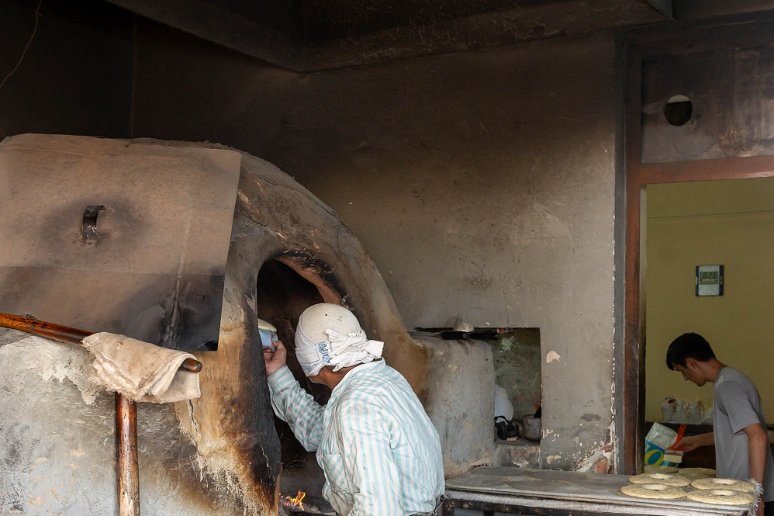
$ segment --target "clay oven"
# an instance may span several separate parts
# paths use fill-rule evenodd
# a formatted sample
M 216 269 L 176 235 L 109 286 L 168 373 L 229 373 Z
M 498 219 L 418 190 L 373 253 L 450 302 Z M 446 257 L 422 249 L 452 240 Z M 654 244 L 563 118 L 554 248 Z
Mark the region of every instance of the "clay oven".
M 450 379 L 438 371 L 477 345 L 453 352 L 447 344 L 411 339 L 378 270 L 355 237 L 328 207 L 284 173 L 261 159 L 216 145 L 161 142 L 150 140 L 119 141 L 73 136 L 23 135 L 6 139 L 0 146 L 0 174 L 9 153 L 43 153 L 50 159 L 68 159 L 68 153 L 100 157 L 141 146 L 182 158 L 199 149 L 229 153 L 239 165 L 239 180 L 223 284 L 222 306 L 217 346 L 201 346 L 194 352 L 204 365 L 200 375 L 202 398 L 172 405 L 140 405 L 138 412 L 141 505 L 145 514 L 276 514 L 282 478 L 287 486 L 306 478 L 313 491 L 322 481 L 313 459 L 298 449 L 287 429 L 275 422 L 268 396 L 256 316 L 275 322 L 281 339 L 292 347 L 292 332 L 299 313 L 308 305 L 319 301 L 340 302 L 354 310 L 368 334 L 385 342 L 385 359 L 404 374 L 425 404 L 443 439 L 447 473 L 491 459 L 490 390 L 484 389 L 480 398 L 462 408 L 448 400 L 452 382 L 480 384 L 480 377 Z M 0 512 L 70 508 L 75 513 L 111 513 L 115 508 L 112 409 L 109 395 L 95 392 L 88 381 L 88 355 L 81 349 L 4 332 L 0 337 L 0 387 L 13 394 L 0 399 L 3 431 L 0 438 L 0 450 L 12 459 L 3 480 Z M 65 300 L 71 304 L 103 292 L 88 284 Z M 480 372 L 492 375 L 490 355 L 479 349 Z M 467 430 L 450 437 L 446 429 L 468 416 Z M 148 166 L 143 155 L 135 152 L 131 157 L 138 167 Z M 121 291 L 111 291 L 109 295 L 121 298 Z M 458 446 L 461 439 L 468 439 L 467 446 Z M 59 321 L 74 326 L 77 321 Z

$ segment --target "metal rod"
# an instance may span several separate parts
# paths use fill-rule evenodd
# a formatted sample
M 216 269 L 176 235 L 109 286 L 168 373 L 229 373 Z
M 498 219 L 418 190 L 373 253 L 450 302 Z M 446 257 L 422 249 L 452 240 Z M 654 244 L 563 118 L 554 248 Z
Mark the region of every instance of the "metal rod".
M 30 316 L 22 316 L 5 313 L 0 313 L 0 326 L 17 330 L 64 342 L 80 344 L 83 339 L 95 333 L 84 330 L 65 326 L 54 323 L 42 321 Z M 196 373 L 200 372 L 202 368 L 201 362 L 191 358 L 186 358 L 180 367 L 183 370 Z
M 49 338 L 61 341 L 79 344 L 86 337 L 92 334 L 92 332 L 86 331 L 38 320 L 30 316 L 22 316 L 4 313 L 0 313 L 0 326 L 35 334 Z
M 136 403 L 119 393 L 115 393 L 115 415 L 116 421 L 117 485 L 118 516 L 140 516 L 139 478 L 139 471 L 137 441 L 137 426 Z

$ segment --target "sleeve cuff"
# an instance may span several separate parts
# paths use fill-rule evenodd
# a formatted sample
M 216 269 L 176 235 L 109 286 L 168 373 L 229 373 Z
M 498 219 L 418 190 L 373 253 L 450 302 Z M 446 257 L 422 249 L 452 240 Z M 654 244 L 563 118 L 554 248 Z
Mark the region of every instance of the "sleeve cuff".
M 272 390 L 279 391 L 291 386 L 296 382 L 295 378 L 286 364 L 273 373 L 268 378 L 268 383 Z

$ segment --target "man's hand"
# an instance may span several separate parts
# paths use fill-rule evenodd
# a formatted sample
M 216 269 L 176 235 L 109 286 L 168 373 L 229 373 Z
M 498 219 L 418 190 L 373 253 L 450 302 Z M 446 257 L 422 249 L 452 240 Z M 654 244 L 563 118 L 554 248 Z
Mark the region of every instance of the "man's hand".
M 678 450 L 688 452 L 692 451 L 700 446 L 698 442 L 697 436 L 688 436 L 683 438 L 681 441 L 674 446 Z
M 271 350 L 264 348 L 263 353 L 267 375 L 268 377 L 286 364 L 287 351 L 281 341 L 274 342 L 276 350 L 272 352 Z
M 699 447 L 708 446 L 714 444 L 714 433 L 706 433 L 693 436 L 687 436 L 682 438 L 674 447 L 675 449 L 683 451 L 687 453 Z

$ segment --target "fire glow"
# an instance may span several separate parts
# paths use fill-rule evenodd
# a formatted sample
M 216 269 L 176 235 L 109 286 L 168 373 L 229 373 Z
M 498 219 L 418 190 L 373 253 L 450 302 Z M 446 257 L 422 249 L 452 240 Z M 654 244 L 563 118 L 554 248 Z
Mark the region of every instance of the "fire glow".
M 286 496 L 282 498 L 282 505 L 291 509 L 298 509 L 303 511 L 304 509 L 302 502 L 306 495 L 304 491 L 299 490 L 295 497 Z

